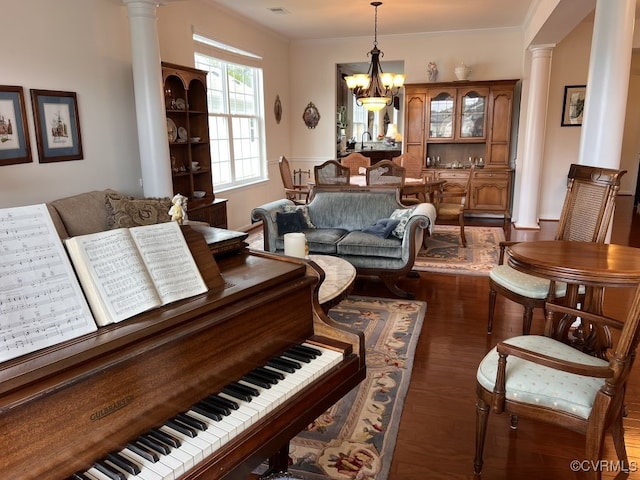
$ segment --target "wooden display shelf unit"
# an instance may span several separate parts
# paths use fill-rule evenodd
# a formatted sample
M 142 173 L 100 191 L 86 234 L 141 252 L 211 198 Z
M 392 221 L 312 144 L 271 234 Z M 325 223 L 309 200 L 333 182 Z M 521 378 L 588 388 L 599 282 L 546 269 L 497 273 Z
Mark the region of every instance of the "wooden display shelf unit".
M 214 194 L 211 166 L 211 157 L 209 139 L 207 96 L 207 72 L 195 68 L 162 62 L 162 75 L 165 98 L 165 108 L 169 138 L 170 166 L 172 174 L 173 195 L 180 193 L 188 198 L 188 215 L 190 219 L 205 221 L 216 227 L 226 228 L 226 200 L 217 200 Z M 204 197 L 196 197 L 195 192 L 204 192 Z

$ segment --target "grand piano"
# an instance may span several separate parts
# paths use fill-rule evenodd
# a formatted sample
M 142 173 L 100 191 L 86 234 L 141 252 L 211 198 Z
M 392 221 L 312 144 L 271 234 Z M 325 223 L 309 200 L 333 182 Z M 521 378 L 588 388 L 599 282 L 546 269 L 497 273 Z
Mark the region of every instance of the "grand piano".
M 0 364 L 0 477 L 8 479 L 247 479 L 267 458 L 272 471 L 286 469 L 288 441 L 366 377 L 363 334 L 339 325 L 325 315 L 317 300 L 317 289 L 324 274 L 310 262 L 248 250 L 214 261 L 202 238 L 185 229 L 185 236 L 209 287 L 208 293 L 159 308 L 80 337 Z

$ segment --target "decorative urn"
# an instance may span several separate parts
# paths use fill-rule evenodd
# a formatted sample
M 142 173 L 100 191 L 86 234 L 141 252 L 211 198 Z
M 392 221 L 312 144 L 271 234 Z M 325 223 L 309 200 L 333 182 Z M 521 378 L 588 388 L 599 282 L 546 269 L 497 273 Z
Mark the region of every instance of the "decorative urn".
M 454 72 L 458 80 L 462 81 L 463 80 L 467 80 L 469 75 L 471 72 L 471 68 L 463 63 L 462 61 L 462 63 L 454 69 Z

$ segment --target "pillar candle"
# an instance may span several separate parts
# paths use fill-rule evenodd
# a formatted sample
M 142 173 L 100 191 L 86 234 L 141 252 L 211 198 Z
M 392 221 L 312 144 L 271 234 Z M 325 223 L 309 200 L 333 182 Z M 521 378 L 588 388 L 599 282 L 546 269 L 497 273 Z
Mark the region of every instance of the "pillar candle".
M 284 235 L 284 251 L 285 255 L 301 258 L 305 258 L 306 254 L 306 238 L 304 233 L 288 233 Z

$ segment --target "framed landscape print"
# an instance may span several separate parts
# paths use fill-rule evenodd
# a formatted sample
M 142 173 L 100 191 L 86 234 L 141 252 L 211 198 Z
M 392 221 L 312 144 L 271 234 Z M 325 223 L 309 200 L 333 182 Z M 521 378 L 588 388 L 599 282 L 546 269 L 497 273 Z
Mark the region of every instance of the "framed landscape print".
M 74 92 L 66 92 L 46 90 L 32 90 L 31 94 L 40 163 L 44 163 L 83 159 L 80 128 L 76 95 Z
M 581 126 L 583 118 L 585 98 L 586 89 L 586 85 L 568 85 L 570 86 L 565 86 L 561 126 Z
M 24 101 L 23 90 L 21 86 L 0 86 L 0 166 L 6 165 L 32 162 L 29 137 L 26 120 L 26 113 Z

